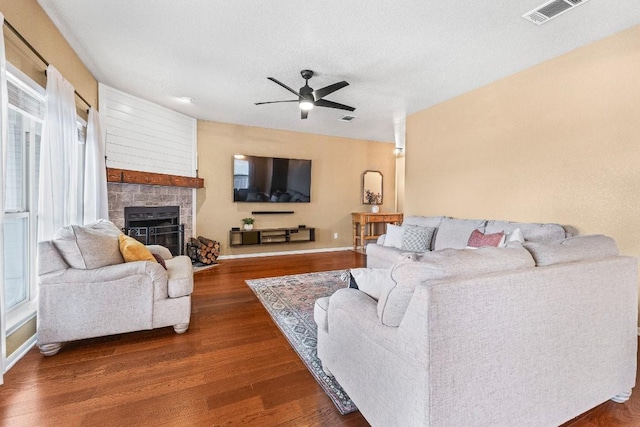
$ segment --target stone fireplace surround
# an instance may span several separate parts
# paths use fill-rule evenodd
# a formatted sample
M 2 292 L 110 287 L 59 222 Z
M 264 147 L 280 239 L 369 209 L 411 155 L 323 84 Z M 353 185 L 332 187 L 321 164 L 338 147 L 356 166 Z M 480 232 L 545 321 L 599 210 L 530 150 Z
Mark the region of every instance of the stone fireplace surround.
M 204 188 L 204 179 L 128 170 L 108 167 L 107 172 L 108 199 L 109 209 L 109 219 L 118 227 L 122 229 L 125 225 L 124 212 L 124 207 L 143 206 L 180 206 L 180 221 L 184 226 L 184 239 L 188 239 L 194 235 L 194 222 L 193 213 L 195 194 L 194 188 Z
M 124 228 L 124 208 L 134 206 L 180 206 L 180 221 L 184 226 L 184 230 L 185 240 L 193 235 L 193 188 L 168 186 L 108 182 L 108 191 L 109 219 L 120 229 Z

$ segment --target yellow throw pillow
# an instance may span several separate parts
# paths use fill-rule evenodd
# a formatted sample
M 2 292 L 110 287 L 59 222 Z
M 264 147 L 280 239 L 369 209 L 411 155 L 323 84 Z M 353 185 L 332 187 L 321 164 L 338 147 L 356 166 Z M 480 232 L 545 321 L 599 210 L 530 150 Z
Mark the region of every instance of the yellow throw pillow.
M 142 261 L 150 261 L 157 262 L 151 252 L 139 241 L 131 237 L 124 234 L 120 234 L 119 239 L 119 247 L 125 262 Z

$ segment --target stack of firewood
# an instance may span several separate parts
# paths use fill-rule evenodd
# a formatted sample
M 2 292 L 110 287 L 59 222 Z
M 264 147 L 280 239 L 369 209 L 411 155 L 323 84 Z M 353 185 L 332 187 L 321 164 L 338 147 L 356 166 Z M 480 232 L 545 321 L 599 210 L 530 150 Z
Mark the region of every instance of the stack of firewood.
M 190 238 L 186 246 L 187 252 L 186 254 L 191 258 L 193 262 L 199 262 L 207 265 L 214 264 L 220 252 L 220 243 L 214 240 L 209 239 L 199 235 L 197 238 Z

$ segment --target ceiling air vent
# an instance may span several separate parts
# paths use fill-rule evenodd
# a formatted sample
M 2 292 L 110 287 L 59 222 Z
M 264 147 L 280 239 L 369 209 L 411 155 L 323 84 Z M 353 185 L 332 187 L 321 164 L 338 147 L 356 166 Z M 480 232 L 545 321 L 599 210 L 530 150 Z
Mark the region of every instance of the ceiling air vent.
M 340 118 L 337 120 L 345 122 L 349 122 L 353 121 L 356 117 L 356 116 L 349 115 L 345 115 Z
M 537 25 L 540 25 L 588 1 L 589 0 L 552 0 L 545 3 L 533 10 L 523 15 L 523 18 Z

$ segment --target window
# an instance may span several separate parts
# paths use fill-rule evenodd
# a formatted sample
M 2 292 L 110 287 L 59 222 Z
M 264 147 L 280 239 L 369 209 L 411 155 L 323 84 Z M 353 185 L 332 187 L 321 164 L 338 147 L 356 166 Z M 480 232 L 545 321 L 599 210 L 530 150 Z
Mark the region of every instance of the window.
M 6 192 L 5 203 L 4 239 L 5 283 L 5 308 L 10 315 L 34 299 L 36 295 L 36 285 L 37 221 L 40 148 L 45 110 L 45 90 L 14 67 L 8 64 L 7 81 L 9 100 Z M 84 146 L 87 123 L 78 117 L 78 145 L 80 174 L 84 169 Z M 79 200 L 82 200 L 83 189 L 79 187 Z M 10 321 L 7 328 L 11 328 Z
M 239 189 L 249 189 L 249 162 L 246 160 L 234 158 L 234 188 Z
M 39 156 L 45 105 L 44 90 L 11 66 L 7 75 L 7 82 L 9 99 L 5 213 L 4 257 L 5 267 L 5 307 L 8 313 L 28 303 L 35 295 L 35 269 L 38 183 L 39 171 Z

